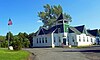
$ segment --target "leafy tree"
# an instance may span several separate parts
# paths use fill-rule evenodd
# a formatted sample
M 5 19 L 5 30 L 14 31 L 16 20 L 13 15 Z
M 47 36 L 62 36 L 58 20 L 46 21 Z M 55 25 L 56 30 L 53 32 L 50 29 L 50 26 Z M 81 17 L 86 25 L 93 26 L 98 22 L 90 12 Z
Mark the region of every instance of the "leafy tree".
M 6 41 L 4 41 L 1 43 L 1 47 L 6 48 L 8 47 L 8 41 L 4 40 Z
M 28 48 L 30 43 L 29 39 L 27 38 L 25 38 L 23 44 L 24 42 L 24 47 Z
M 5 41 L 5 36 L 0 36 L 0 47 L 2 47 L 2 45 Z
M 44 11 L 38 12 L 38 16 L 39 16 L 41 21 L 42 21 L 44 25 L 42 26 L 48 27 L 46 26 L 51 27 L 52 23 L 53 25 L 54 23 L 60 14 L 64 12 L 63 11 L 62 7 L 60 5 L 56 6 L 55 5 L 53 6 L 49 6 L 51 5 L 47 4 L 42 7 L 44 7 Z M 71 21 L 72 18 L 71 17 L 69 14 L 64 13 L 65 14 L 63 14 L 65 18 Z
M 18 37 L 24 39 L 25 38 L 24 33 L 21 33 L 21 31 L 18 35 Z
M 5 40 L 5 36 L 0 36 L 0 41 L 4 41 Z
M 24 32 L 25 33 L 23 33 L 25 38 L 28 38 L 28 34 Z
M 14 36 L 14 41 L 13 39 L 12 45 L 14 50 L 21 50 L 22 46 L 21 41 L 20 41 L 18 36 Z
M 21 31 L 18 35 L 19 39 L 21 42 L 23 48 L 28 47 L 29 47 L 30 41 L 29 43 L 28 34 L 24 32 L 25 33 L 21 33 Z
M 30 43 L 28 34 L 24 32 L 25 33 L 21 33 L 21 32 L 17 35 L 12 36 L 14 35 L 10 32 L 9 32 L 5 35 L 7 36 L 0 36 L 0 47 L 5 47 L 3 48 L 8 47 L 8 39 L 9 41 L 9 45 L 13 46 L 16 51 L 17 47 L 19 49 L 21 49 L 21 47 L 25 47 L 23 48 L 28 47 L 29 47 L 29 45 Z
M 6 40 L 8 41 L 9 39 L 9 45 L 11 45 L 13 40 L 13 34 L 10 32 L 8 32 L 6 36 Z
M 100 34 L 100 30 L 99 28 L 99 32 Z

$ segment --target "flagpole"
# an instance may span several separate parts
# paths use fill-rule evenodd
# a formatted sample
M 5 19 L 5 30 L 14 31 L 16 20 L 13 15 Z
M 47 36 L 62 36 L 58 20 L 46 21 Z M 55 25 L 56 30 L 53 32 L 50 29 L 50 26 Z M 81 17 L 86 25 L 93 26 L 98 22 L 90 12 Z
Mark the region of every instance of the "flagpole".
M 10 40 L 10 26 L 8 24 L 8 49 L 9 51 L 9 47 L 10 43 L 9 44 Z
M 12 22 L 10 18 L 9 17 L 8 26 L 8 32 L 9 30 L 8 35 L 8 48 L 9 50 L 10 40 L 10 27 L 12 24 Z
M 8 24 L 8 48 L 9 50 L 9 45 L 10 33 L 9 35 L 10 30 L 10 26 Z
M 8 50 L 9 48 L 9 41 L 10 35 L 8 31 L 8 33 Z

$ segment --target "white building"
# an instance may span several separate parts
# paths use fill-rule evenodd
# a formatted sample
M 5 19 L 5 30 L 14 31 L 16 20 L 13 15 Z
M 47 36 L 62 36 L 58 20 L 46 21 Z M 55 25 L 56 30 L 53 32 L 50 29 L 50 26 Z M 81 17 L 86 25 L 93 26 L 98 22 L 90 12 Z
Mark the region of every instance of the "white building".
M 68 46 L 70 45 L 75 46 L 85 46 L 95 44 L 100 44 L 100 39 L 98 33 L 99 32 L 92 33 L 90 32 L 96 31 L 98 30 L 86 30 L 85 26 L 84 25 L 80 26 L 74 27 L 69 26 L 69 23 L 70 21 L 66 19 L 64 19 L 64 17 L 61 13 L 60 15 L 56 21 L 54 25 L 52 25 L 52 27 L 48 29 L 44 27 L 40 27 L 38 31 L 37 32 L 35 37 L 33 37 L 33 47 L 48 47 L 63 46 L 61 45 Z

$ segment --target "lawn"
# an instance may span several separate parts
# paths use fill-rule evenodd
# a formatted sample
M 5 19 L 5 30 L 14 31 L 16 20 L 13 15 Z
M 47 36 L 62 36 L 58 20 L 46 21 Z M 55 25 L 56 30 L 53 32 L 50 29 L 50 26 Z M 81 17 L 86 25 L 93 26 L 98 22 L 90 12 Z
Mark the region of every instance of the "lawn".
M 12 51 L 5 49 L 1 49 L 0 47 L 0 60 L 27 60 L 29 55 L 29 52 L 21 50 L 19 51 Z

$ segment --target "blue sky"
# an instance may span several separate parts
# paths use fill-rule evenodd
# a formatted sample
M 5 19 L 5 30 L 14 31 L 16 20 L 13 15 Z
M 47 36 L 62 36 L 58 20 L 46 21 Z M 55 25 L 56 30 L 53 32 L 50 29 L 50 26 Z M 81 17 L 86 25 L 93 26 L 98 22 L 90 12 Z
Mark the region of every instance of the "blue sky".
M 47 4 L 54 5 L 59 5 L 59 3 L 62 7 L 64 12 L 70 14 L 72 17 L 72 21 L 70 25 L 73 26 L 86 25 L 86 28 L 89 29 L 94 29 L 98 28 L 99 30 L 100 26 L 100 0 L 0 0 L 0 35 L 6 35 L 6 34 L 9 30 L 15 35 L 19 33 L 20 32 L 25 32 L 27 33 L 36 32 L 42 24 L 42 23 L 38 21 L 39 19 L 38 14 L 36 14 L 40 11 L 43 11 L 44 10 L 43 5 Z M 9 27 L 7 24 L 8 24 L 9 17 L 10 19 L 11 17 L 13 24 L 13 25 Z

